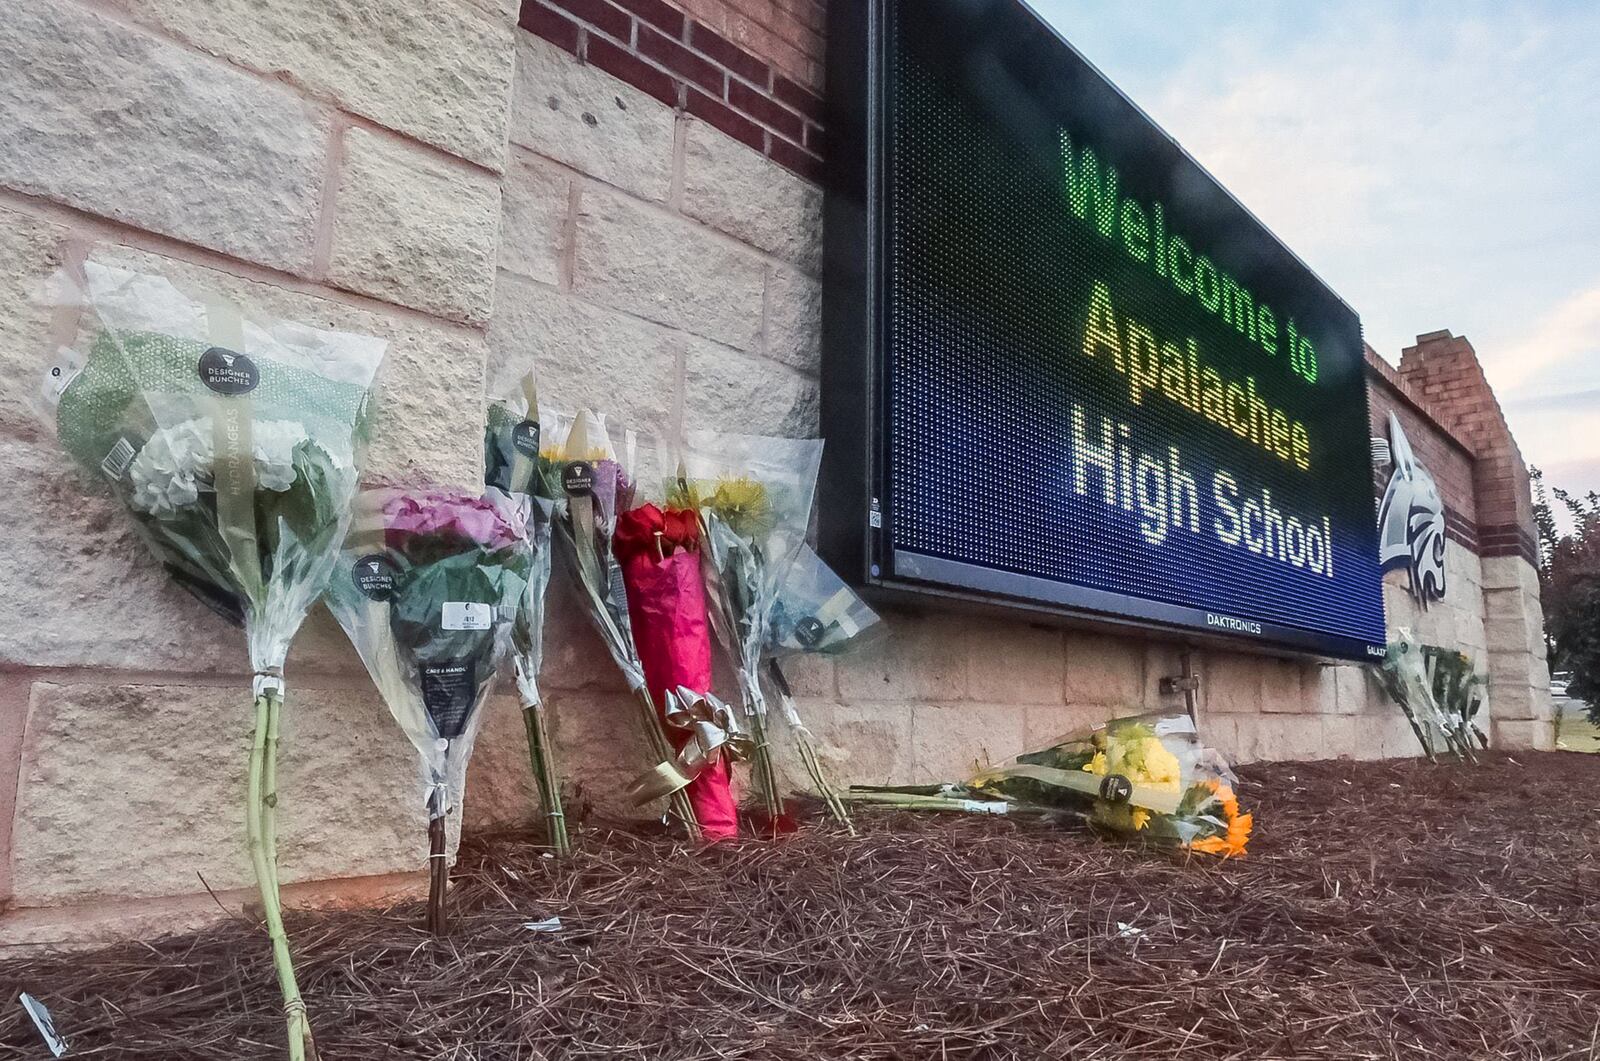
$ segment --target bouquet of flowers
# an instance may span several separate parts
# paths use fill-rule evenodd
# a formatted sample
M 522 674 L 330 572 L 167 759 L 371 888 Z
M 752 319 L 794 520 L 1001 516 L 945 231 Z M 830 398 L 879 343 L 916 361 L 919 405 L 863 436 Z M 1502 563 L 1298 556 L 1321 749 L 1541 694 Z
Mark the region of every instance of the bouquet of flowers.
M 545 815 L 549 843 L 560 856 L 571 852 L 561 800 L 559 777 L 537 680 L 542 660 L 546 595 L 551 573 L 551 531 L 558 500 L 537 495 L 540 449 L 537 396 L 534 377 L 531 371 L 508 393 L 490 400 L 485 436 L 485 494 L 518 511 L 526 527 L 530 556 L 528 576 L 512 627 L 512 658 L 529 748 L 530 763 Z
M 743 708 L 754 738 L 753 770 L 773 829 L 783 816 L 767 735 L 767 707 L 760 680 L 760 661 L 768 640 L 772 613 L 789 568 L 804 543 L 821 455 L 822 441 L 758 437 L 695 431 L 687 435 L 678 473 L 667 498 L 675 507 L 697 511 L 704 527 L 703 570 L 712 626 L 737 671 Z
M 795 735 L 797 750 L 803 765 L 833 817 L 854 836 L 855 829 L 844 805 L 826 778 L 809 731 L 800 718 L 790 685 L 779 658 L 800 653 L 837 653 L 882 629 L 879 616 L 806 544 L 802 544 L 774 603 L 765 649 L 768 656 L 766 670 L 771 687 L 776 690 L 782 714 Z
M 576 584 L 580 601 L 611 656 L 635 696 L 641 725 L 654 765 L 629 789 L 638 804 L 664 797 L 692 840 L 703 836 L 693 804 L 685 790 L 692 780 L 679 769 L 675 752 L 649 686 L 633 628 L 627 589 L 621 564 L 612 549 L 620 515 L 633 507 L 635 487 L 628 470 L 639 457 L 639 439 L 633 432 L 623 432 L 623 460 L 614 447 L 603 416 L 587 409 L 573 416 L 547 409 L 540 411 L 543 440 L 535 486 L 538 496 L 552 502 L 552 538 Z
M 737 812 L 731 785 L 731 758 L 741 758 L 748 752 L 748 740 L 734 711 L 712 694 L 712 648 L 702 573 L 701 528 L 695 512 L 647 503 L 619 515 L 612 548 L 626 586 L 630 623 L 648 691 L 662 708 L 662 717 L 676 752 L 675 767 L 690 783 L 684 788 L 706 840 L 721 840 L 737 836 Z
M 1458 675 L 1454 685 L 1440 685 L 1437 670 L 1443 650 L 1425 648 L 1404 628 L 1389 642 L 1379 673 L 1384 689 L 1401 709 L 1429 760 L 1436 761 L 1436 750 L 1440 745 L 1462 760 L 1477 761 L 1472 745 L 1477 734 L 1471 720 L 1479 703 L 1475 683 L 1466 682 L 1466 675 Z M 1467 657 L 1452 652 L 1459 660 L 1445 662 L 1446 675 L 1460 671 L 1460 662 Z M 1439 694 L 1459 696 L 1462 702 L 1447 709 Z M 1469 660 L 1465 671 L 1471 673 Z
M 306 612 L 325 590 L 347 529 L 362 455 L 370 387 L 386 347 L 381 339 L 268 318 L 213 294 L 187 295 L 165 278 L 90 259 L 77 279 L 59 274 L 52 288 L 60 313 L 78 312 L 78 337 L 49 370 L 42 391 L 59 441 L 81 467 L 110 483 L 154 556 L 176 581 L 232 622 L 243 626 L 253 672 L 255 730 L 249 758 L 246 817 L 249 848 L 283 996 L 291 1058 L 315 1056 L 309 1021 L 299 992 L 282 923 L 276 850 L 276 766 L 284 692 L 283 663 Z
M 1434 699 L 1470 747 L 1474 739 L 1486 750 L 1489 745 L 1487 735 L 1477 726 L 1475 719 L 1482 706 L 1486 682 L 1485 676 L 1477 671 L 1471 657 L 1457 650 L 1438 646 L 1423 646 L 1425 667 L 1431 679 Z
M 327 597 L 329 606 L 352 641 L 391 712 L 421 756 L 430 841 L 429 931 L 439 935 L 445 928 L 444 898 L 448 868 L 445 817 L 461 803 L 467 766 L 494 675 L 511 642 L 512 624 L 526 589 L 531 561 L 527 540 L 517 514 L 489 499 L 451 491 L 406 492 L 389 489 L 365 492 Z
M 1071 735 L 1000 767 L 979 772 L 964 783 L 896 788 L 860 786 L 851 789 L 851 798 L 861 802 L 903 807 L 995 813 L 1072 814 L 1107 832 L 1222 857 L 1243 857 L 1253 823 L 1252 815 L 1240 811 L 1234 791 L 1236 779 L 1218 753 L 1200 744 L 1193 721 L 1185 714 L 1154 714 L 1119 718 L 1087 732 Z

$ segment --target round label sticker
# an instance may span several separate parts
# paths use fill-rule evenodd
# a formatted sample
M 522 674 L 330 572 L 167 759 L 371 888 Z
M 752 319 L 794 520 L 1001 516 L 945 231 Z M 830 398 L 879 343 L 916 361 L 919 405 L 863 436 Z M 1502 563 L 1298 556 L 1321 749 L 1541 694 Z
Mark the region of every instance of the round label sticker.
M 540 426 L 538 422 L 533 420 L 523 420 L 513 428 L 511 437 L 514 448 L 523 455 L 532 458 L 538 458 L 540 445 Z
M 805 616 L 796 622 L 794 630 L 795 636 L 799 643 L 807 648 L 814 647 L 820 643 L 825 632 L 824 624 L 814 616 Z
M 568 463 L 564 466 L 562 481 L 564 491 L 569 495 L 578 496 L 585 496 L 592 493 L 594 484 L 594 471 L 592 465 L 585 461 L 577 460 Z
M 352 573 L 352 578 L 356 587 L 362 594 L 375 601 L 387 601 L 394 593 L 394 581 L 395 569 L 388 558 L 380 554 L 372 554 L 363 557 L 355 563 Z
M 1132 794 L 1132 783 L 1125 775 L 1108 774 L 1102 781 L 1100 787 L 1100 797 L 1114 803 L 1123 803 L 1128 801 Z
M 247 356 L 221 347 L 211 347 L 202 354 L 198 362 L 198 376 L 206 387 L 217 393 L 229 396 L 246 394 L 255 389 L 260 382 L 259 370 Z

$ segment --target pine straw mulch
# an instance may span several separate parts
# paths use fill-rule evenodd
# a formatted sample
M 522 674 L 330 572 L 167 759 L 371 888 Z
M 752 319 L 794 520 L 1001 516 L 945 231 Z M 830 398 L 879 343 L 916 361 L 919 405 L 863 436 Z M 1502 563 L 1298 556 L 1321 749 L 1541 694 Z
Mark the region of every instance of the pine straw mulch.
M 864 835 L 855 841 L 818 826 L 775 843 L 745 842 L 697 853 L 663 839 L 589 829 L 569 866 L 542 857 L 529 838 L 497 837 L 468 845 L 455 875 L 453 935 L 437 944 L 420 934 L 421 908 L 296 916 L 290 930 L 323 1058 L 795 1058 L 1568 1058 L 1600 1056 L 1600 828 L 1596 822 L 1600 757 L 1550 753 L 1494 757 L 1478 768 L 1410 762 L 1258 765 L 1241 772 L 1259 825 L 1248 860 L 1224 864 L 1097 842 L 1082 833 L 999 819 L 864 813 Z M 24 988 L 49 1004 L 76 1057 L 231 1059 L 281 1056 L 282 1028 L 265 940 L 238 922 L 156 943 L 0 963 L 0 1058 L 46 1056 L 14 998 Z M 558 934 L 534 934 L 523 923 L 558 914 Z

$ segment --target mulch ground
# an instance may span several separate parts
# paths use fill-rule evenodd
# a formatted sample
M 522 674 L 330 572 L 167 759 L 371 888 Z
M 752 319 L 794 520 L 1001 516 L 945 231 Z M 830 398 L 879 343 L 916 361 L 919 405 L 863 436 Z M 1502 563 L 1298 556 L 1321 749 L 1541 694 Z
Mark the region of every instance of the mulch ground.
M 1076 831 L 1000 819 L 863 813 L 863 836 L 853 840 L 817 826 L 774 843 L 742 842 L 699 853 L 664 839 L 589 829 L 570 864 L 545 859 L 529 837 L 496 837 L 468 845 L 455 875 L 453 935 L 435 943 L 419 932 L 420 909 L 296 916 L 289 928 L 324 1059 L 699 1058 L 1388 1058 L 1600 1058 L 1600 757 L 1550 753 L 1494 757 L 1477 768 L 1414 762 L 1263 765 L 1246 769 L 1241 794 L 1258 823 L 1248 860 L 1225 863 L 1108 844 Z M 0 963 L 0 1058 L 47 1056 L 14 998 L 24 988 L 50 1006 L 76 1057 L 237 1059 L 281 1056 L 282 1029 L 264 936 L 241 922 L 154 943 Z M 550 935 L 523 926 L 554 915 L 563 928 Z

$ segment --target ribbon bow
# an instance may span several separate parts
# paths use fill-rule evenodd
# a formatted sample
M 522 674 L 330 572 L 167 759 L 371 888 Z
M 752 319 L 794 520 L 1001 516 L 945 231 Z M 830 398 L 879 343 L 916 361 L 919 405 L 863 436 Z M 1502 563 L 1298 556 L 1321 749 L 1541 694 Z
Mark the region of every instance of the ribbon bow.
M 628 794 L 636 806 L 668 795 L 687 785 L 724 755 L 733 760 L 746 759 L 754 745 L 733 709 L 711 693 L 700 693 L 681 685 L 664 693 L 663 717 L 668 727 L 687 732 L 689 736 L 671 761 L 661 763 L 636 779 L 629 787 Z

